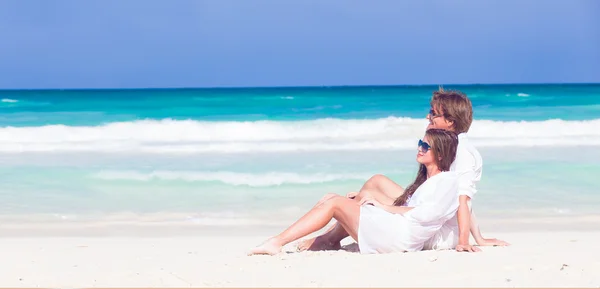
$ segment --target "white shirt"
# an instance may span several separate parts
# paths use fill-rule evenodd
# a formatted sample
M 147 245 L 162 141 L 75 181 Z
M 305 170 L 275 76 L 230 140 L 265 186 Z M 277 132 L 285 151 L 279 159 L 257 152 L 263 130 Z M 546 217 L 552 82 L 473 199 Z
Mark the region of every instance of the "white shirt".
M 457 174 L 453 172 L 442 172 L 426 180 L 415 192 L 406 206 L 415 208 L 402 215 L 411 223 L 409 235 L 411 239 L 409 243 L 416 244 L 419 248 L 413 248 L 421 251 L 425 242 L 433 237 L 442 227 L 446 222 L 455 217 L 458 209 L 458 195 L 456 194 L 459 184 Z
M 418 251 L 423 249 L 427 242 L 433 238 L 442 228 L 445 223 L 456 215 L 458 208 L 458 175 L 454 172 L 442 172 L 427 179 L 414 193 L 407 205 L 414 208 L 403 214 L 393 214 L 381 208 L 367 205 L 361 206 L 358 230 L 358 243 L 360 252 L 364 254 L 397 252 L 402 251 Z
M 476 185 L 481 179 L 483 162 L 481 156 L 475 147 L 470 143 L 465 132 L 458 135 L 459 141 L 455 160 L 450 167 L 450 171 L 453 171 L 457 173 L 459 178 L 459 195 L 464 195 L 468 196 L 472 199 L 477 192 Z
M 450 171 L 455 172 L 458 177 L 458 193 L 457 197 L 461 195 L 466 195 L 472 199 L 477 192 L 476 185 L 481 179 L 483 162 L 480 154 L 474 146 L 469 141 L 465 133 L 458 134 L 459 142 L 455 160 L 450 167 Z M 453 249 L 458 243 L 458 237 L 459 233 L 457 215 L 452 216 L 430 240 L 426 242 L 424 249 Z M 471 211 L 471 199 L 468 204 Z M 457 207 L 458 205 L 458 197 L 457 199 Z

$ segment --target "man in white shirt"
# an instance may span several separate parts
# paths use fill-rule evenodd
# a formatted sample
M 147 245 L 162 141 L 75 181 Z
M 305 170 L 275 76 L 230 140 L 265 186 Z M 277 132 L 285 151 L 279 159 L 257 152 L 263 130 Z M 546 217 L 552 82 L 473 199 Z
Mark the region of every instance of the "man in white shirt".
M 449 91 L 439 90 L 434 92 L 430 104 L 431 108 L 427 117 L 429 124 L 427 129 L 434 128 L 451 130 L 459 134 L 459 142 L 456 158 L 450 169 L 459 174 L 459 206 L 456 219 L 451 220 L 441 231 L 439 236 L 429 242 L 428 247 L 435 248 L 454 247 L 458 251 L 476 252 L 481 250 L 469 244 L 470 232 L 479 246 L 509 245 L 505 241 L 494 239 L 486 239 L 482 237 L 471 207 L 471 200 L 477 191 L 476 184 L 481 178 L 482 170 L 482 159 L 476 148 L 469 142 L 466 134 L 471 126 L 473 115 L 471 102 L 465 94 L 457 91 Z M 374 199 L 383 204 L 391 205 L 405 191 L 402 187 L 383 175 L 375 175 L 368 180 L 358 192 L 348 194 L 348 197 L 357 199 L 360 203 L 362 199 Z M 343 228 L 337 224 L 324 235 L 301 242 L 298 246 L 298 250 L 315 250 L 338 249 L 340 245 L 340 241 L 347 236 Z

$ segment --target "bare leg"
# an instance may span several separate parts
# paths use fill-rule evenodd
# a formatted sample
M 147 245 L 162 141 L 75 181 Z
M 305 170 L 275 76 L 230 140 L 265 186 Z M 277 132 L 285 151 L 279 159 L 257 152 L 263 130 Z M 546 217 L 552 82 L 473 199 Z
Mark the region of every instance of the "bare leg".
M 392 205 L 397 198 L 403 193 L 404 189 L 387 177 L 379 174 L 373 176 L 364 184 L 359 193 L 354 199 L 358 202 L 366 195 L 370 196 L 383 204 Z M 322 235 L 315 238 L 308 239 L 303 241 L 298 244 L 297 250 L 302 251 L 309 250 L 313 251 L 328 250 L 337 250 L 341 248 L 340 242 L 348 236 L 347 232 L 340 226 L 336 223 Z
M 397 184 L 387 177 L 383 175 L 378 174 L 373 176 L 364 184 L 359 193 L 359 197 L 363 197 L 366 193 L 370 195 L 382 204 L 393 205 L 393 202 L 404 192 L 404 188 Z
M 339 196 L 335 196 L 327 199 L 314 207 L 306 214 L 284 231 L 278 235 L 266 241 L 266 242 L 250 251 L 250 255 L 259 254 L 266 254 L 273 255 L 279 253 L 284 245 L 303 237 L 324 227 L 330 221 L 335 218 L 342 227 L 356 240 L 357 236 L 359 222 L 360 208 L 357 202 L 347 198 Z
M 301 241 L 297 246 L 297 251 L 301 252 L 306 250 L 313 251 L 340 250 L 341 248 L 341 240 L 349 236 L 348 232 L 338 223 L 335 223 L 323 234 L 319 236 Z
M 341 240 L 336 243 L 329 243 L 328 237 L 323 238 L 323 236 L 329 234 L 332 230 L 336 229 L 335 235 L 341 235 L 342 233 L 336 231 L 338 230 L 344 231 L 344 236 L 342 239 L 348 236 L 344 229 L 335 222 L 334 225 L 330 226 L 323 235 L 301 241 L 297 246 L 297 251 L 301 251 L 310 250 L 314 251 L 329 250 L 338 250 L 342 248 L 340 244 Z M 317 204 L 318 205 L 330 198 L 337 195 L 326 194 Z M 355 196 L 350 199 L 358 200 Z M 358 192 L 354 193 L 358 196 Z

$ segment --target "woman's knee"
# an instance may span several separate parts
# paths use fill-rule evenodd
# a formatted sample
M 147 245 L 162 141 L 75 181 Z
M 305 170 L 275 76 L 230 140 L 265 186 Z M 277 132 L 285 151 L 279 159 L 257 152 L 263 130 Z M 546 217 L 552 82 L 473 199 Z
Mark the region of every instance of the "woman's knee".
M 324 195 L 321 199 L 321 201 L 326 201 L 333 198 L 334 198 L 340 195 L 338 195 L 334 193 L 328 193 Z
M 389 178 L 381 174 L 377 174 L 368 179 L 367 181 L 363 187 L 363 189 L 370 189 L 379 187 L 381 183 L 387 181 Z
M 330 196 L 322 202 L 322 204 L 328 206 L 333 207 L 337 207 L 342 200 L 346 200 L 347 199 L 339 195 L 334 194 L 330 194 L 332 195 Z
M 339 195 L 332 193 L 327 193 L 329 194 L 325 194 L 318 202 L 317 205 L 320 205 L 333 198 Z

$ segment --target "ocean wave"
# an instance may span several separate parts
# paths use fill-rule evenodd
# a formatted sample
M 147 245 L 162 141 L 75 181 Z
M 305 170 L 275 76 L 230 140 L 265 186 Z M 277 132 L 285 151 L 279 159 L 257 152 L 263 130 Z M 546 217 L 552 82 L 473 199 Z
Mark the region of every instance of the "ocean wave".
M 5 98 L 0 100 L 2 101 L 0 102 L 7 103 L 14 103 L 18 102 L 18 100 Z
M 169 181 L 206 182 L 212 181 L 237 186 L 266 187 L 287 184 L 310 184 L 349 180 L 367 180 L 372 174 L 306 174 L 279 172 L 255 173 L 219 172 L 178 171 L 155 171 L 149 172 L 127 171 L 102 171 L 92 175 L 93 178 L 105 180 L 150 181 L 154 180 Z
M 0 152 L 67 152 L 71 151 L 88 152 L 191 153 L 224 153 L 257 152 L 379 150 L 413 149 L 418 138 L 422 137 L 427 122 L 423 119 L 389 117 L 380 119 L 360 120 L 325 119 L 301 121 L 210 122 L 204 121 L 148 120 L 110 123 L 102 126 L 77 126 L 51 125 L 35 127 L 0 127 Z M 557 146 L 600 145 L 600 119 L 582 121 L 549 120 L 545 121 L 514 121 L 506 122 L 483 120 L 475 120 L 468 135 L 477 147 L 498 146 Z

